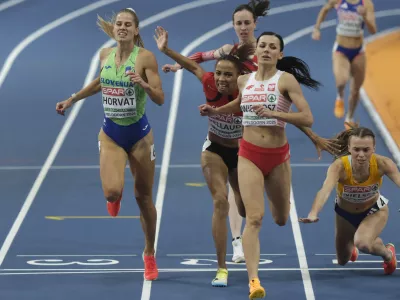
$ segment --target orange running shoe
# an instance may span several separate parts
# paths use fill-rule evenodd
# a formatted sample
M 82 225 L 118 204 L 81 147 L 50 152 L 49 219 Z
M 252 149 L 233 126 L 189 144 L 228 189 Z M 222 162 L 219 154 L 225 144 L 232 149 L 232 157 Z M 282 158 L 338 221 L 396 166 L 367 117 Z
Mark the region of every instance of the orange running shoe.
M 395 247 L 392 243 L 389 243 L 385 245 L 391 252 L 392 253 L 392 257 L 390 261 L 388 262 L 384 262 L 383 264 L 384 272 L 386 275 L 390 275 L 391 274 L 396 270 L 397 266 L 397 260 L 396 256 Z
M 336 118 L 343 118 L 345 113 L 344 102 L 342 99 L 338 98 L 337 97 L 335 104 L 334 110 L 334 114 Z
M 249 286 L 250 291 L 249 292 L 249 298 L 250 300 L 255 299 L 261 299 L 265 297 L 266 295 L 265 289 L 262 287 L 258 278 L 255 278 L 250 281 Z
M 355 262 L 357 260 L 359 253 L 359 252 L 358 248 L 354 246 L 352 252 L 350 259 L 350 261 Z
M 120 210 L 121 206 L 121 203 L 123 191 L 122 189 L 120 198 L 116 201 L 115 202 L 111 202 L 107 201 L 107 209 L 110 216 L 114 217 L 118 216 L 118 214 Z
M 158 278 L 158 270 L 155 258 L 155 256 L 145 256 L 143 253 L 144 267 L 145 267 L 144 276 L 145 279 L 150 281 L 155 280 Z

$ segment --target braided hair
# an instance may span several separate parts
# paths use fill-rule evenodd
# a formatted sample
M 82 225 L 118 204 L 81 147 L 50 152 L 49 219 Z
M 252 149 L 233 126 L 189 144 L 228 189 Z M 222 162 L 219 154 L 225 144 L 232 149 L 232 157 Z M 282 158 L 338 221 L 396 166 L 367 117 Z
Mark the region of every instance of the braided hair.
M 373 131 L 368 128 L 364 127 L 351 127 L 350 129 L 340 132 L 336 137 L 340 146 L 339 152 L 335 155 L 335 159 L 339 158 L 343 156 L 346 156 L 350 154 L 348 147 L 349 146 L 350 138 L 353 136 L 361 138 L 367 137 L 371 137 L 375 145 L 375 136 L 373 132 Z

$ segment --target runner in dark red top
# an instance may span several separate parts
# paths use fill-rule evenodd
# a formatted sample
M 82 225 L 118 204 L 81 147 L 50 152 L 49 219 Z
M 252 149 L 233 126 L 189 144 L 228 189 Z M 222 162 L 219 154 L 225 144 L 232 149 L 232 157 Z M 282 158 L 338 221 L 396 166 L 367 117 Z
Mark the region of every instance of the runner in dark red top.
M 232 186 L 239 213 L 243 218 L 245 214 L 244 207 L 240 196 L 237 175 L 238 150 L 239 140 L 242 136 L 241 113 L 227 115 L 216 115 L 209 118 L 209 128 L 207 137 L 204 144 L 201 159 L 202 170 L 213 199 L 214 207 L 212 222 L 212 228 L 218 263 L 217 275 L 212 282 L 212 286 L 227 286 L 228 273 L 226 265 L 227 230 L 227 221 L 229 206 L 227 195 L 227 181 Z M 215 107 L 223 106 L 238 97 L 237 79 L 239 75 L 251 71 L 243 64 L 254 51 L 252 43 L 245 44 L 240 47 L 234 47 L 230 53 L 224 54 L 217 60 L 214 72 L 207 72 L 196 62 L 168 48 L 168 33 L 162 28 L 157 26 L 156 39 L 159 50 L 173 59 L 193 74 L 201 81 L 208 105 Z

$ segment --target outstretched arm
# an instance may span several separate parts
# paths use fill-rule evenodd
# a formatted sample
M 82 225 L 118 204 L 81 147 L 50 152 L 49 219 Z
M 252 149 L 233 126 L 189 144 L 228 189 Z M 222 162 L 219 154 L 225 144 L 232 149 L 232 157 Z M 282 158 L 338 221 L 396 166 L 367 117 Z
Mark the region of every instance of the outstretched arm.
M 340 159 L 335 160 L 328 169 L 326 178 L 321 189 L 317 193 L 307 218 L 300 218 L 299 221 L 305 223 L 311 223 L 319 221 L 318 215 L 322 209 L 329 197 L 332 191 L 339 180 L 343 167 L 343 165 Z
M 210 50 L 203 52 L 196 52 L 189 56 L 188 58 L 199 64 L 206 61 L 215 60 L 219 59 L 222 55 L 224 53 L 229 53 L 233 47 L 233 45 L 227 44 L 223 46 L 216 50 Z M 182 66 L 178 63 L 174 64 L 176 65 L 172 65 L 168 64 L 164 65 L 162 69 L 165 73 L 171 71 L 175 72 L 182 68 Z
M 96 94 L 101 91 L 100 75 L 90 83 L 78 92 L 74 93 L 67 99 L 63 101 L 56 104 L 56 109 L 57 113 L 61 115 L 65 115 L 65 111 L 77 102 L 81 100 Z M 99 56 L 101 68 L 103 67 L 107 57 L 113 48 L 103 48 L 100 52 Z
M 90 83 L 85 87 L 71 96 L 70 100 L 72 104 L 76 103 L 76 102 L 96 94 L 101 91 L 101 89 L 100 76 L 96 78 Z M 100 63 L 100 69 L 102 69 L 105 63 L 108 56 L 112 50 L 112 48 L 102 48 L 99 55 Z
M 203 76 L 206 72 L 199 64 L 192 60 L 169 48 L 168 47 L 168 32 L 162 27 L 158 26 L 156 30 L 155 40 L 156 40 L 159 50 L 174 60 L 186 69 L 192 73 L 201 81 L 202 81 Z
M 314 132 L 312 130 L 310 127 L 300 126 L 296 126 L 299 130 L 303 132 L 313 143 L 317 151 L 318 157 L 318 159 L 321 159 L 321 153 L 322 151 L 326 151 L 330 154 L 334 156 L 338 153 L 341 147 L 341 145 L 337 139 L 328 139 L 321 137 Z

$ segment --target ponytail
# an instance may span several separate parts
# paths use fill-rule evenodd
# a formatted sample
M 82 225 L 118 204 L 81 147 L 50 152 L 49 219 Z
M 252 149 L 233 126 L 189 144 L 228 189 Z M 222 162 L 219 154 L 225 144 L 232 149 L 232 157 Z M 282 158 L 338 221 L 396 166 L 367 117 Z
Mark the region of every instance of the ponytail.
M 259 17 L 263 17 L 267 15 L 269 10 L 270 2 L 269 0 L 250 0 L 248 4 L 244 4 L 237 6 L 233 13 L 232 17 L 232 21 L 234 21 L 234 16 L 237 12 L 245 10 L 249 11 L 253 16 L 254 22 L 256 22 L 258 18 Z
M 144 47 L 144 43 L 139 33 L 136 37 L 135 44 L 136 45 L 139 47 L 145 48 Z
M 113 28 L 113 24 L 111 21 L 107 21 L 102 18 L 103 17 L 97 16 L 97 24 L 103 32 L 107 34 L 110 38 L 114 39 Z
M 277 69 L 288 73 L 292 74 L 300 84 L 312 89 L 317 90 L 321 84 L 321 83 L 311 78 L 310 71 L 308 65 L 302 60 L 296 57 L 290 56 L 286 56 L 277 61 Z
M 99 16 L 98 17 L 97 24 L 101 30 L 107 34 L 110 38 L 115 39 L 113 32 L 113 28 L 116 20 L 117 15 L 124 12 L 129 13 L 133 16 L 135 26 L 139 29 L 139 20 L 136 13 L 133 9 L 129 8 L 127 8 L 119 11 L 117 14 L 113 13 L 112 17 L 108 21 Z M 139 33 L 135 38 L 134 44 L 139 47 L 144 47 L 144 43 Z
M 316 90 L 321 86 L 321 83 L 313 79 L 311 76 L 309 67 L 306 62 L 296 57 L 291 56 L 287 56 L 277 61 L 277 69 L 291 74 L 294 76 L 299 83 L 309 88 Z M 260 38 L 265 35 L 270 35 L 274 36 L 278 38 L 280 42 L 280 51 L 283 51 L 284 47 L 284 43 L 283 39 L 279 34 L 272 32 L 263 32 L 257 39 L 257 45 Z

